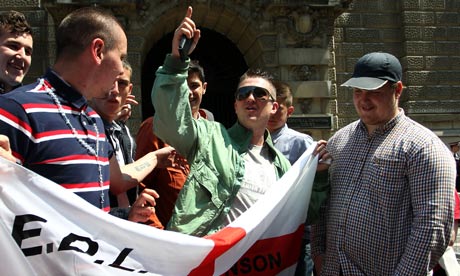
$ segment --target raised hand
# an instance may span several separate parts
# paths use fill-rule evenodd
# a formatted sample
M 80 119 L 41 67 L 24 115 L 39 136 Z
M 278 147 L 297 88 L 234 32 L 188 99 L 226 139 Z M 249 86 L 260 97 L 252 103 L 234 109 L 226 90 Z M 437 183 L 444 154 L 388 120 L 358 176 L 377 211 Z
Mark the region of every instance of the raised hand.
M 191 19 L 193 11 L 192 6 L 189 6 L 186 13 L 185 17 L 181 23 L 175 31 L 172 43 L 172 50 L 171 52 L 174 57 L 180 58 L 179 49 L 178 51 L 180 41 L 183 34 L 190 39 L 194 38 L 188 54 L 192 53 L 196 46 L 200 37 L 200 30 L 196 28 L 195 22 Z

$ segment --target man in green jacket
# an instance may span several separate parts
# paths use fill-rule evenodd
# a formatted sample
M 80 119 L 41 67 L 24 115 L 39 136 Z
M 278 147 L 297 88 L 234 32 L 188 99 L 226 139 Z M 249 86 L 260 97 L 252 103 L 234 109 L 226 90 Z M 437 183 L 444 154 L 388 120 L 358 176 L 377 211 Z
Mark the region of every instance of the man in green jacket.
M 270 116 L 276 113 L 278 106 L 273 79 L 268 73 L 258 70 L 249 70 L 241 77 L 235 96 L 234 106 L 238 120 L 229 130 L 219 123 L 206 120 L 194 120 L 191 113 L 188 99 L 187 72 L 189 60 L 181 61 L 178 47 L 182 35 L 193 39 L 193 44 L 189 53 L 193 50 L 200 37 L 200 33 L 191 18 L 192 10 L 190 6 L 185 18 L 175 32 L 172 44 L 172 53 L 167 55 L 163 66 L 158 69 L 152 92 L 152 101 L 155 109 L 154 130 L 159 137 L 176 148 L 177 152 L 187 157 L 190 164 L 190 174 L 177 200 L 173 215 L 167 229 L 197 236 L 205 236 L 217 231 L 235 219 L 257 201 L 290 167 L 289 161 L 274 147 L 266 127 Z
M 274 148 L 266 127 L 271 115 L 277 112 L 276 91 L 272 82 L 273 78 L 265 72 L 257 70 L 250 70 L 241 77 L 234 104 L 238 122 L 228 130 L 220 123 L 203 120 L 194 120 L 191 115 L 188 97 L 187 74 L 189 59 L 182 63 L 178 50 L 179 40 L 183 34 L 198 41 L 200 34 L 191 18 L 191 7 L 186 17 L 174 35 L 172 53 L 166 57 L 164 65 L 158 69 L 152 93 L 152 99 L 155 109 L 154 125 L 155 131 L 159 137 L 175 147 L 178 152 L 187 157 L 190 164 L 190 174 L 177 200 L 173 215 L 167 229 L 198 236 L 204 236 L 219 230 L 237 217 L 246 210 L 288 170 L 290 166 L 286 158 Z

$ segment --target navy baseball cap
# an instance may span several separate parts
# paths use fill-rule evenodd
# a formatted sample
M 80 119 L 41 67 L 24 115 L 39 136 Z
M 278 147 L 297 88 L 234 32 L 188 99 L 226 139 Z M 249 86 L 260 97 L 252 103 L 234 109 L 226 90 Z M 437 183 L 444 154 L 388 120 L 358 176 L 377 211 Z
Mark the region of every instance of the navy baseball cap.
M 402 80 L 402 67 L 398 59 L 394 56 L 390 54 L 381 52 L 373 52 L 365 55 L 358 60 L 355 66 L 352 78 L 351 78 L 340 86 L 351 87 L 366 90 L 374 90 L 380 88 L 388 82 L 395 83 Z

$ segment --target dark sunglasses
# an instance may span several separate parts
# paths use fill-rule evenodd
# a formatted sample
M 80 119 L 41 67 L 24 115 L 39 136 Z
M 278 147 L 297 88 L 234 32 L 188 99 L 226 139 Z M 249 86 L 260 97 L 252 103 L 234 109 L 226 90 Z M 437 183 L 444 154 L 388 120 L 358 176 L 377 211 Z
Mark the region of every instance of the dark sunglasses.
M 264 88 L 255 86 L 247 86 L 243 87 L 240 87 L 237 91 L 235 95 L 236 100 L 244 100 L 249 97 L 250 94 L 252 94 L 256 100 L 263 101 L 269 101 L 269 100 L 273 101 L 273 100 L 268 90 Z

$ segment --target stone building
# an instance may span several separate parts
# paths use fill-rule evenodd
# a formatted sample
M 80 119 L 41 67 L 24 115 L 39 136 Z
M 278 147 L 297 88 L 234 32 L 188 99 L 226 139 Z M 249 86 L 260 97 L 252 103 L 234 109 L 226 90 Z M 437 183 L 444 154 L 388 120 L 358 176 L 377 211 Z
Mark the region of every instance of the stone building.
M 54 60 L 54 29 L 63 17 L 72 10 L 82 6 L 95 5 L 111 9 L 124 26 L 128 37 L 129 60 L 133 66 L 134 93 L 140 103 L 129 122 L 132 132 L 136 133 L 141 121 L 154 113 L 150 100 L 150 92 L 157 67 L 162 64 L 165 54 L 170 52 L 172 33 L 184 16 L 188 4 L 194 7 L 193 18 L 202 31 L 202 38 L 191 59 L 198 59 L 205 69 L 208 87 L 202 106 L 212 111 L 217 120 L 228 126 L 234 123 L 233 96 L 239 77 L 248 67 L 262 67 L 271 71 L 280 79 L 289 83 L 294 91 L 296 112 L 289 122 L 289 126 L 310 134 L 316 139 L 327 139 L 335 130 L 358 118 L 353 108 L 351 90 L 338 86 L 351 75 L 356 60 L 365 53 L 372 51 L 387 51 L 401 59 L 404 71 L 403 80 L 407 88 L 401 103 L 408 115 L 434 131 L 447 143 L 460 139 L 460 55 L 457 45 L 460 41 L 460 1 L 456 0 L 287 0 L 197 0 L 181 1 L 145 0 L 0 0 L 0 11 L 14 9 L 24 12 L 34 28 L 34 50 L 32 67 L 25 82 L 30 82 L 42 74 Z

